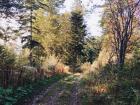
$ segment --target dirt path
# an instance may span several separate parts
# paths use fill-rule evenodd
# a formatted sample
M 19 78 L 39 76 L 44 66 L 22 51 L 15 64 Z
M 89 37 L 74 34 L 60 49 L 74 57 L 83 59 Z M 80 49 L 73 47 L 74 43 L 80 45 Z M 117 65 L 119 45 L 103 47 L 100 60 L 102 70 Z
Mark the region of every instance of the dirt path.
M 79 90 L 79 83 L 81 76 L 82 75 L 73 75 L 69 76 L 61 80 L 49 87 L 41 93 L 36 97 L 34 99 L 29 105 L 81 105 L 80 101 Z
M 78 93 L 79 93 L 78 89 L 79 87 L 77 83 L 75 83 L 72 89 L 71 94 L 71 98 L 70 105 L 81 105 L 80 97 Z

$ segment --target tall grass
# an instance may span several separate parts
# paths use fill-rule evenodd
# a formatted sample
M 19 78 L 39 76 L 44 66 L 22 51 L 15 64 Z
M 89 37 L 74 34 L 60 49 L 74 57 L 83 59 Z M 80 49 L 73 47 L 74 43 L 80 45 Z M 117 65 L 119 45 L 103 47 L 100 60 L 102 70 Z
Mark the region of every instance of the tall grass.
M 102 68 L 103 69 L 98 72 L 99 73 L 91 72 L 89 74 L 85 75 L 81 83 L 81 85 L 85 88 L 83 89 L 85 90 L 81 91 L 83 102 L 86 105 L 140 105 L 140 75 L 138 67 L 140 67 L 139 64 L 135 63 L 136 64 L 126 64 L 123 70 L 124 71 L 119 72 L 119 70 L 114 66 L 116 65 L 109 65 L 109 64 Z

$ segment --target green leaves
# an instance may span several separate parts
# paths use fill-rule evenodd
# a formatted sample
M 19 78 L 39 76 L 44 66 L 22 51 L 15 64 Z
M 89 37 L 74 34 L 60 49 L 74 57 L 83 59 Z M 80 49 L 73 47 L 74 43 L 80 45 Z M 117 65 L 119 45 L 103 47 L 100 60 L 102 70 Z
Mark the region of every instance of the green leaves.
M 12 105 L 17 101 L 16 97 L 13 96 L 14 91 L 13 90 L 12 88 L 5 89 L 1 87 L 0 88 L 0 102 L 4 105 Z
M 9 88 L 5 89 L 1 87 L 0 88 L 0 103 L 3 105 L 13 105 L 17 103 L 18 101 L 19 105 L 21 101 L 22 102 L 26 99 L 30 97 L 32 97 L 32 95 L 38 91 L 38 92 L 42 91 L 42 89 L 47 87 L 48 86 L 64 77 L 63 75 L 56 75 L 50 78 L 46 78 L 42 80 L 39 80 L 35 82 L 30 84 L 26 84 L 25 86 L 19 87 L 17 89 Z
M 5 69 L 7 67 L 12 67 L 10 68 L 14 67 L 15 63 L 15 59 L 16 55 L 9 49 L 4 47 L 5 46 L 0 46 L 0 64 L 1 68 Z

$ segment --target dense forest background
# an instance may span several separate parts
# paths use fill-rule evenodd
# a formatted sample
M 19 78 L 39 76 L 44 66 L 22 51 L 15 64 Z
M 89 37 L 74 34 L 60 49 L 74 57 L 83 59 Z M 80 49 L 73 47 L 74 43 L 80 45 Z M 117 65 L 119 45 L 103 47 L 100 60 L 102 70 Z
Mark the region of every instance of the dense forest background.
M 34 96 L 38 94 L 43 90 L 48 89 L 52 89 L 56 86 L 49 88 L 52 85 L 56 83 L 65 86 L 68 88 L 61 90 L 63 93 L 58 105 L 64 105 L 64 101 L 65 101 L 70 97 L 72 97 L 70 104 L 68 101 L 65 105 L 140 105 L 140 0 L 105 0 L 104 5 L 93 5 L 91 9 L 87 11 L 83 5 L 81 0 L 75 0 L 72 8 L 70 12 L 62 12 L 65 0 L 0 0 L 0 19 L 4 19 L 10 24 L 11 21 L 16 21 L 15 27 L 8 25 L 3 25 L 7 23 L 0 22 L 0 31 L 0 105 L 26 105 L 30 104 L 31 100 L 34 100 Z M 103 13 L 102 18 L 99 22 L 103 31 L 101 36 L 90 36 L 85 19 L 85 14 L 94 12 L 94 8 L 103 8 Z M 51 98 L 48 102 L 40 99 L 42 103 L 35 105 L 56 105 L 56 103 L 50 104 Z M 46 101 L 50 96 L 46 93 Z M 18 45 L 11 44 L 16 41 Z M 64 79 L 68 77 L 68 81 Z M 67 83 L 71 81 L 71 85 Z M 89 2 L 92 4 L 92 0 Z M 63 80 L 63 82 L 59 82 Z

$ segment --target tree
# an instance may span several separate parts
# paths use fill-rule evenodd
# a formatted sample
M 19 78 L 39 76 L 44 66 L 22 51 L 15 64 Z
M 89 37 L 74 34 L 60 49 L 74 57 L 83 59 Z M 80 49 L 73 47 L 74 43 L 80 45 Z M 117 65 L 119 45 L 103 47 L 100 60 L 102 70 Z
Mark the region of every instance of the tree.
M 90 62 L 92 65 L 93 62 L 98 56 L 101 50 L 102 44 L 102 37 L 92 37 L 94 36 L 86 38 L 85 44 L 84 47 L 84 53 L 83 62 Z
M 24 6 L 23 7 L 24 2 L 23 4 L 24 0 L 1 0 L 0 3 L 0 12 L 1 16 L 8 17 L 16 16 L 14 15 L 18 13 L 17 12 L 23 8 Z
M 77 8 L 76 6 L 76 10 L 72 11 L 71 22 L 71 27 L 72 35 L 71 33 L 72 38 L 71 49 L 70 47 L 71 51 L 71 55 L 72 55 L 70 60 L 69 62 L 74 64 L 71 65 L 76 66 L 78 63 L 78 66 L 81 62 L 83 55 L 84 46 L 85 42 L 86 30 L 86 25 L 84 24 L 84 20 L 82 10 L 82 8 L 78 6 Z
M 23 13 L 20 17 L 21 19 L 21 23 L 22 25 L 21 30 L 25 29 L 24 30 L 26 33 L 27 31 L 30 32 L 29 35 L 23 37 L 22 40 L 23 38 L 22 42 L 26 41 L 26 44 L 22 47 L 25 48 L 25 46 L 30 49 L 30 51 L 29 60 L 31 65 L 34 60 L 33 59 L 33 55 L 32 53 L 34 52 L 32 52 L 34 48 L 37 49 L 34 47 L 38 47 L 42 49 L 42 48 L 44 49 L 40 42 L 36 41 L 38 40 L 33 37 L 35 36 L 33 36 L 35 31 L 38 31 L 38 28 L 33 26 L 35 22 L 38 22 L 35 20 L 39 18 L 36 16 L 39 16 L 35 14 L 36 11 L 41 12 L 41 13 L 38 14 L 41 14 L 42 17 L 45 13 L 54 14 L 56 13 L 56 6 L 58 6 L 58 2 L 59 4 L 61 0 L 60 0 L 56 2 L 56 0 L 40 0 L 42 1 L 36 0 L 26 0 L 25 4 L 26 2 L 25 8 L 26 6 L 26 8 Z M 43 15 L 42 12 L 42 11 L 39 11 L 42 9 L 43 10 Z M 27 12 L 30 11 L 29 13 Z M 23 40 L 26 39 L 28 40 Z M 23 15 L 24 14 L 26 15 Z
M 23 45 L 23 49 L 27 48 L 30 49 L 29 59 L 31 67 L 32 66 L 36 66 L 37 65 L 35 61 L 40 60 L 40 57 L 45 56 L 44 53 L 44 47 L 40 44 L 42 43 L 40 43 L 35 40 L 31 39 L 31 37 L 27 36 L 23 37 L 22 38 L 22 42 L 28 41 Z M 36 60 L 34 59 L 39 58 Z M 40 53 L 41 54 L 38 53 L 39 51 Z
M 112 30 L 111 31 L 112 35 L 113 33 L 113 40 L 115 41 L 113 41 L 115 49 L 116 54 L 117 56 L 118 64 L 120 68 L 121 69 L 122 69 L 124 64 L 126 52 L 128 45 L 128 43 L 136 27 L 136 18 L 135 14 L 139 5 L 140 5 L 140 0 L 136 1 L 130 0 L 108 0 L 107 2 L 108 7 L 107 12 L 108 10 L 109 21 L 109 25 L 110 25 Z
M 40 9 L 35 12 L 36 18 L 33 23 L 33 37 L 34 39 L 42 44 L 48 56 L 53 54 L 58 57 L 65 63 L 68 61 L 70 55 L 69 46 L 71 42 L 71 30 L 70 15 L 69 13 L 61 14 L 57 14 L 47 13 L 47 15 L 45 14 L 46 12 L 42 9 Z
M 15 33 L 18 33 L 18 30 L 13 29 L 10 27 L 8 27 L 4 28 L 0 27 L 0 40 L 1 38 L 4 42 L 4 44 L 5 46 L 7 42 L 12 39 L 13 40 L 17 38 L 15 37 L 19 36 Z

